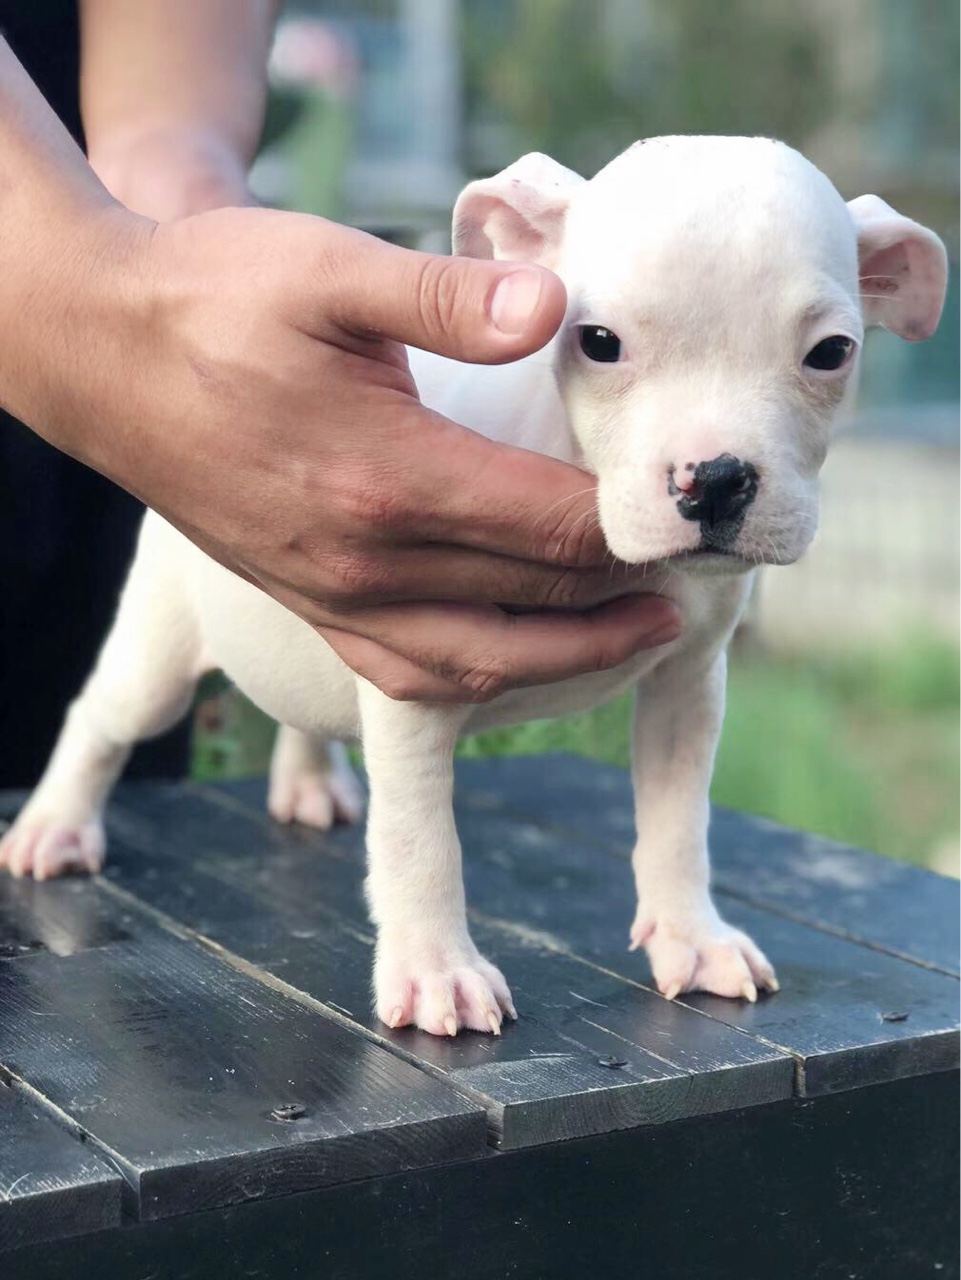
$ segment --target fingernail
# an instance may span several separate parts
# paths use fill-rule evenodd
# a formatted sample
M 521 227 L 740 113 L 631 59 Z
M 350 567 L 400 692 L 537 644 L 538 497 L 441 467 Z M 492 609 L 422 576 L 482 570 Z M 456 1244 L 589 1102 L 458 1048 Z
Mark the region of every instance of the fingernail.
M 500 280 L 491 297 L 488 310 L 491 319 L 496 328 L 503 333 L 514 336 L 525 332 L 538 309 L 542 287 L 542 274 L 535 269 L 523 268 L 512 272 Z

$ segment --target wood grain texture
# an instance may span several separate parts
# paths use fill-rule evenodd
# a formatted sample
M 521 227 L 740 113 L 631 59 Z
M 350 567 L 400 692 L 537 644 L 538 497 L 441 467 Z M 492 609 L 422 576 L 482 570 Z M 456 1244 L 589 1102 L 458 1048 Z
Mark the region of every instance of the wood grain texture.
M 768 820 L 715 807 L 710 837 L 716 888 L 759 907 L 789 915 L 797 920 L 957 976 L 959 972 L 959 882 L 806 833 L 790 830 Z M 636 834 L 630 781 L 627 771 L 566 755 L 458 762 L 458 808 L 480 814 L 494 813 L 568 831 L 628 856 Z
M 97 1156 L 93 1151 L 53 1123 L 32 1100 L 19 1093 L 12 1082 L 0 1083 L 0 1254 L 13 1249 L 115 1227 L 120 1224 L 122 1178 Z
M 486 1152 L 484 1112 L 432 1079 L 318 1011 L 306 1008 L 217 959 L 202 947 L 167 932 L 134 907 L 114 901 L 98 882 L 75 880 L 68 895 L 54 885 L 35 885 L 31 893 L 40 915 L 51 888 L 62 926 L 83 936 L 88 918 L 116 912 L 126 940 L 61 956 L 45 950 L 0 964 L 0 1055 L 5 1066 L 27 1082 L 106 1154 L 127 1179 L 127 1209 L 145 1219 L 187 1212 Z M 272 1111 L 287 1102 L 305 1107 L 303 1117 L 288 1123 L 272 1117 Z M 0 896 L 12 886 L 0 877 Z

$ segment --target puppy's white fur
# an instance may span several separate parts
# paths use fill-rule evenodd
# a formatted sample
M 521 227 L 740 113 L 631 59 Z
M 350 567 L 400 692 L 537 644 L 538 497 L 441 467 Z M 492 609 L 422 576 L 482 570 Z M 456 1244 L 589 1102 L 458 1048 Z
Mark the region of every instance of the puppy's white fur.
M 165 730 L 186 710 L 199 675 L 216 665 L 282 725 L 271 771 L 270 807 L 276 818 L 322 825 L 360 815 L 360 793 L 336 739 L 362 739 L 370 784 L 368 894 L 378 933 L 375 973 L 376 1012 L 392 1027 L 410 1022 L 439 1035 L 465 1026 L 494 1032 L 514 1009 L 505 979 L 477 951 L 469 935 L 451 795 L 453 747 L 462 732 L 589 707 L 634 684 L 638 689 L 633 772 L 639 829 L 633 862 L 639 899 L 631 945 L 646 947 L 658 985 L 669 997 L 692 987 L 754 1000 L 758 986 L 776 988 L 773 969 L 751 940 L 722 922 L 710 897 L 707 840 L 709 782 L 723 712 L 726 645 L 745 605 L 755 564 L 793 562 L 811 542 L 817 520 L 817 478 L 834 420 L 853 390 L 857 355 L 835 373 L 808 368 L 804 358 L 822 339 L 839 334 L 861 344 L 865 322 L 879 323 L 913 341 L 934 332 L 945 292 L 945 255 L 938 238 L 870 196 L 846 205 L 826 178 L 793 149 L 764 139 L 677 137 L 638 143 L 588 182 L 543 156 L 526 156 L 497 177 L 468 186 L 454 210 L 457 252 L 547 264 L 563 278 L 569 293 L 568 319 L 546 350 L 510 366 L 469 367 L 411 350 L 411 365 L 424 402 L 485 435 L 580 464 L 598 477 L 600 523 L 616 557 L 650 566 L 646 586 L 676 600 L 684 617 L 681 638 L 608 671 L 534 689 L 509 691 L 478 707 L 439 707 L 392 701 L 348 670 L 307 624 L 209 558 L 153 513 L 148 513 L 116 621 L 88 683 L 73 706 L 41 784 L 0 846 L 0 859 L 17 875 L 54 876 L 70 865 L 98 869 L 104 853 L 102 808 L 134 742 Z M 701 527 L 679 510 L 695 467 L 724 454 L 752 464 L 758 489 L 724 554 L 700 553 Z M 580 326 L 601 326 L 621 338 L 618 362 L 593 363 L 579 347 Z

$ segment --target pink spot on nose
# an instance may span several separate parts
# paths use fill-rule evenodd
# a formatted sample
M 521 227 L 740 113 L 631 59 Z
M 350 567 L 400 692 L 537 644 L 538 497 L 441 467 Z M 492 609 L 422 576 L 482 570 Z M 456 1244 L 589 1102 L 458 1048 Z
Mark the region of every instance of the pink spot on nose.
M 680 473 L 673 463 L 668 468 L 668 491 L 671 496 L 675 496 L 679 493 L 692 494 L 698 487 L 694 477 L 695 464 L 689 462 Z

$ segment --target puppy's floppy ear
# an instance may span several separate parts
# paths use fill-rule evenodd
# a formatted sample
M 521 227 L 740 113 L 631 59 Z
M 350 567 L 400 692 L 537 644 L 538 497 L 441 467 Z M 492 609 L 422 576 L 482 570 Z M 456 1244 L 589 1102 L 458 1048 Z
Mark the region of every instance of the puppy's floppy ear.
M 453 252 L 462 256 L 513 261 L 531 261 L 550 267 L 555 260 L 572 189 L 584 181 L 579 175 L 539 153 L 530 153 L 493 177 L 474 182 L 466 187 L 456 203 L 453 216 Z
M 908 341 L 919 341 L 931 337 L 936 330 L 944 302 L 947 279 L 947 256 L 943 244 L 935 234 L 914 221 L 900 215 L 877 196 L 865 195 L 847 203 L 858 236 L 859 270 L 863 311 L 866 323 L 880 325 Z

